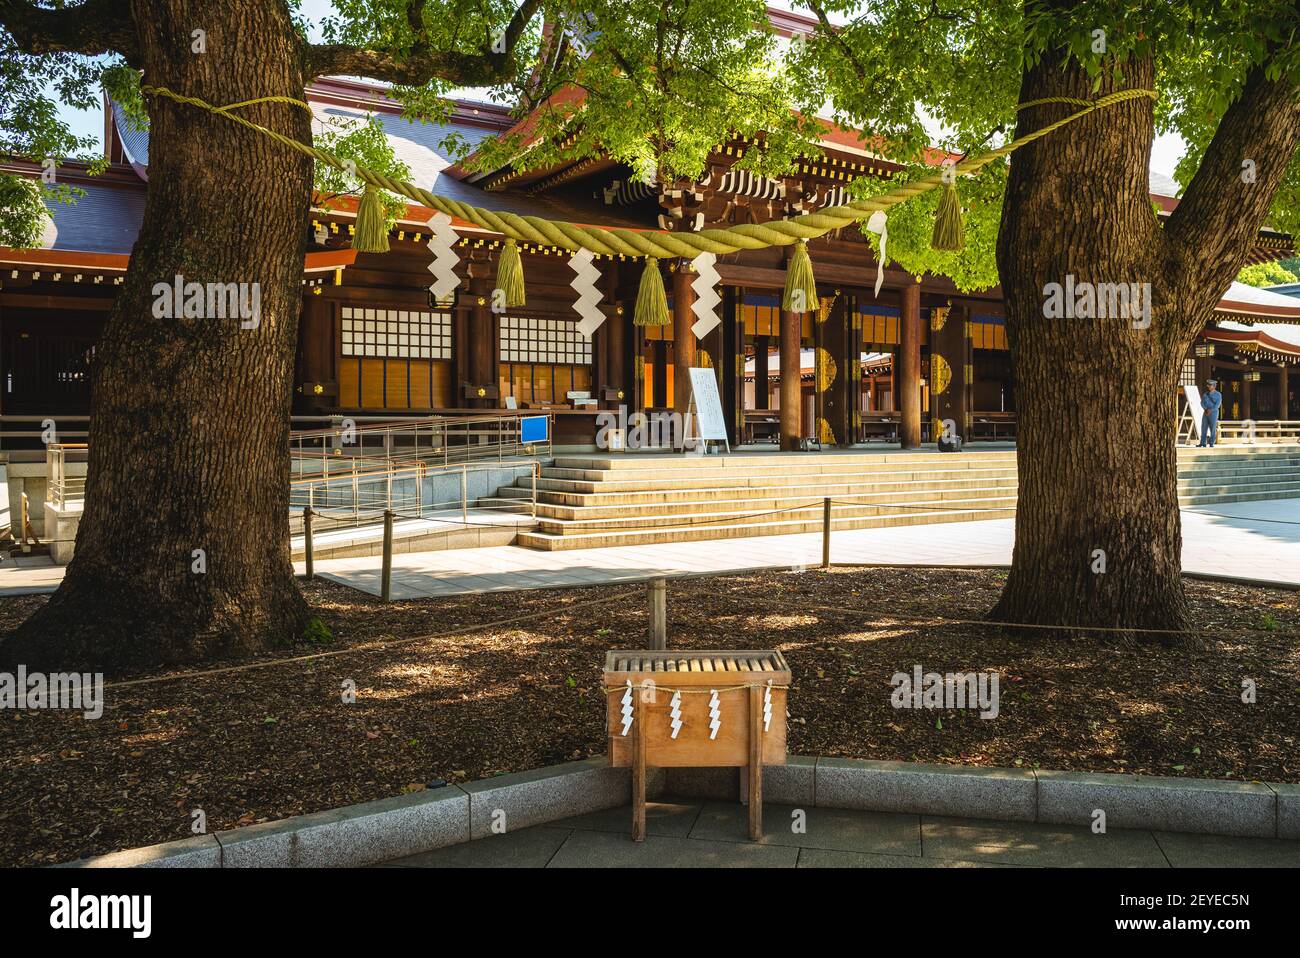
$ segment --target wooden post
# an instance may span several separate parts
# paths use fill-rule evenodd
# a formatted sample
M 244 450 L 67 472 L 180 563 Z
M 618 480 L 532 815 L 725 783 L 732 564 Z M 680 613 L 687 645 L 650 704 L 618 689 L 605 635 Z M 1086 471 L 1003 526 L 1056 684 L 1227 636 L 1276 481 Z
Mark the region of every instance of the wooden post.
M 754 401 L 755 409 L 764 410 L 770 408 L 770 371 L 769 367 L 770 349 L 770 337 L 763 335 L 754 337 L 755 360 L 754 383 Z
M 969 442 L 971 421 L 970 390 L 971 371 L 968 327 L 969 309 L 960 303 L 945 311 L 933 311 L 930 332 L 930 349 L 932 369 L 931 388 L 933 423 L 932 440 L 943 434 L 946 423 L 950 422 L 955 434 L 965 442 Z
M 643 841 L 646 834 L 646 740 L 644 716 L 646 705 L 643 697 L 643 689 L 634 691 L 632 794 L 633 810 L 632 839 L 637 842 Z
M 309 505 L 303 509 L 304 532 L 305 576 L 309 580 L 314 578 L 313 533 L 312 523 L 313 511 Z
M 1285 421 L 1290 419 L 1289 408 L 1289 396 L 1288 369 L 1286 363 L 1278 363 L 1278 370 L 1278 419 Z
M 900 344 L 895 366 L 894 383 L 895 405 L 900 413 L 899 439 L 903 449 L 919 448 L 921 442 L 920 347 L 921 333 L 920 304 L 920 283 L 912 283 L 903 287 L 901 301 Z
M 657 578 L 649 581 L 648 586 L 649 612 L 650 623 L 649 628 L 649 649 L 654 650 L 666 650 L 666 578 Z
M 382 566 L 381 577 L 381 597 L 383 602 L 389 602 L 391 597 L 391 581 L 393 538 L 393 521 L 394 515 L 391 510 L 385 510 L 384 516 Z
M 828 571 L 831 567 L 830 552 L 832 514 L 832 500 L 827 496 L 824 500 L 822 568 Z
M 688 261 L 680 260 L 672 274 L 672 297 L 673 361 L 673 410 L 683 416 L 689 411 L 691 398 L 690 368 L 696 365 L 696 338 L 691 328 L 696 318 L 691 308 L 696 298 L 691 283 L 696 275 L 688 269 Z M 659 405 L 667 405 L 661 401 Z
M 796 451 L 800 449 L 802 434 L 802 399 L 800 354 L 802 333 L 802 314 L 780 310 L 781 329 L 779 362 L 780 374 L 780 450 L 785 451 Z
M 763 724 L 763 687 L 752 684 L 749 688 L 750 723 L 748 781 L 749 806 L 748 829 L 750 840 L 761 840 L 763 833 L 762 804 L 763 750 L 762 744 Z

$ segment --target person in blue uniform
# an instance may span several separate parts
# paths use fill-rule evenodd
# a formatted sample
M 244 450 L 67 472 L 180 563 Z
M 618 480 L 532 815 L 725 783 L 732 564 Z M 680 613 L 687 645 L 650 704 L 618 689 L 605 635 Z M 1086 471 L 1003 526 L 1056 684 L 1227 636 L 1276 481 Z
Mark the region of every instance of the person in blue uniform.
M 1207 447 L 1214 447 L 1217 436 L 1217 427 L 1223 400 L 1222 394 L 1217 390 L 1217 382 L 1212 379 L 1207 381 L 1207 388 L 1201 399 L 1203 415 L 1199 447 Z

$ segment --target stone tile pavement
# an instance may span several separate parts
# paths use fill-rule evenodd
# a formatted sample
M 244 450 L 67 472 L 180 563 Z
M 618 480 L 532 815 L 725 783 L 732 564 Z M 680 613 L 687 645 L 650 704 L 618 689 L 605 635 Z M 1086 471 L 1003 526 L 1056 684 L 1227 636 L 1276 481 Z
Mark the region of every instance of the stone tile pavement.
M 656 577 L 819 565 L 821 558 L 821 535 L 807 534 L 550 552 L 507 546 L 394 555 L 392 582 L 393 599 L 411 599 L 479 592 L 576 586 L 638 581 Z M 1183 565 L 1186 572 L 1261 580 L 1300 587 L 1300 498 L 1223 504 L 1183 510 Z M 876 563 L 943 566 L 1009 566 L 1014 538 L 1014 519 L 994 520 L 834 532 L 832 539 L 832 561 L 839 563 Z M 62 570 L 43 558 L 0 561 L 0 596 L 53 591 L 62 577 Z M 378 595 L 381 569 L 380 556 L 318 561 L 317 575 Z
M 653 577 L 719 573 L 755 569 L 817 566 L 821 560 L 821 534 L 807 534 L 550 552 L 508 546 L 394 556 L 392 579 L 393 598 L 423 598 L 474 592 L 572 586 L 638 581 Z M 1184 567 L 1187 572 L 1264 580 L 1300 587 L 1300 498 L 1219 505 L 1183 511 Z M 877 563 L 943 566 L 1009 566 L 1014 538 L 1014 519 L 833 532 L 831 558 L 835 563 Z M 377 557 L 317 562 L 317 574 L 378 595 L 381 565 Z
M 630 807 L 610 809 L 387 862 L 390 867 L 869 867 L 881 868 L 970 867 L 1300 867 L 1300 842 L 1275 839 L 1240 838 L 1113 829 L 1102 836 L 1086 827 L 1004 822 L 811 807 L 802 810 L 802 832 L 793 827 L 801 818 L 794 807 L 767 804 L 764 809 L 764 838 L 755 844 L 746 838 L 746 807 L 736 803 L 669 799 L 647 804 L 647 839 L 641 844 L 630 841 Z

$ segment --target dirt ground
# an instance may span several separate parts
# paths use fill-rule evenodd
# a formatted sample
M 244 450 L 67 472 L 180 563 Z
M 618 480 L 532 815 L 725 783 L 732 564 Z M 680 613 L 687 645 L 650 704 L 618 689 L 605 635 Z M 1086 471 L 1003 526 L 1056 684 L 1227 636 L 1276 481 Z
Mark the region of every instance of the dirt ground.
M 203 809 L 210 831 L 356 803 L 450 782 L 462 782 L 604 753 L 606 732 L 600 672 L 607 649 L 641 647 L 647 626 L 644 586 L 623 586 L 473 596 L 387 604 L 347 588 L 320 581 L 304 585 L 309 600 L 335 636 L 330 643 L 276 654 L 316 656 L 295 661 L 250 660 L 237 670 L 144 679 L 107 688 L 104 717 L 90 721 L 73 712 L 0 710 L 0 865 L 45 864 L 189 836 L 192 810 Z M 797 754 L 1300 783 L 1300 593 L 1188 580 L 1196 624 L 1208 636 L 1204 652 L 1141 647 L 936 621 L 939 612 L 950 619 L 979 620 L 994 602 L 1005 574 L 997 570 L 839 569 L 674 581 L 669 592 L 669 648 L 778 648 L 791 664 L 789 749 Z M 919 665 L 927 672 L 993 671 L 999 676 L 1000 714 L 986 721 L 974 710 L 909 710 L 891 706 L 891 676 Z M 19 624 L 44 597 L 0 599 L 0 635 Z M 1243 680 L 1256 686 L 1257 702 L 1242 703 Z M 346 684 L 355 684 L 355 703 L 343 702 Z

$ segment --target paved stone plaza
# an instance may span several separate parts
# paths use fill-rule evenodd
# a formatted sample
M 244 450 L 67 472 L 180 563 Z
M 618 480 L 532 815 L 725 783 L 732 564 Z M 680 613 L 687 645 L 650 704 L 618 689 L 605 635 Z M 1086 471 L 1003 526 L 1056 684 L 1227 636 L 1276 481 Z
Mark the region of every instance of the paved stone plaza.
M 414 599 L 480 592 L 596 585 L 658 577 L 818 565 L 822 559 L 820 533 L 549 552 L 511 546 L 399 554 L 393 557 L 392 598 Z M 1183 510 L 1184 571 L 1300 587 L 1300 498 L 1224 504 Z M 1014 538 L 1014 519 L 840 531 L 832 535 L 832 560 L 837 563 L 949 566 L 1009 566 Z M 0 596 L 54 591 L 64 571 L 44 558 L 21 558 L 0 564 Z M 381 569 L 380 556 L 317 561 L 316 572 L 320 576 L 378 595 Z
M 395 599 L 422 598 L 473 592 L 588 585 L 641 580 L 647 578 L 820 564 L 822 548 L 820 533 L 549 552 L 511 546 L 395 555 L 391 590 Z M 1300 586 L 1300 498 L 1234 503 L 1183 511 L 1184 571 Z M 1014 519 L 984 521 L 843 531 L 832 533 L 832 561 L 846 564 L 871 563 L 941 566 L 1009 566 L 1014 538 Z M 371 557 L 317 563 L 318 575 L 379 595 L 381 560 Z
M 1003 822 L 807 807 L 804 833 L 795 833 L 796 809 L 770 804 L 764 807 L 764 840 L 751 843 L 746 836 L 746 808 L 738 803 L 670 799 L 647 804 L 647 839 L 641 844 L 630 841 L 631 808 L 614 808 L 391 861 L 385 865 L 397 867 L 956 867 L 1300 867 L 1300 842 L 1276 839 L 1242 838 L 1115 829 L 1099 836 L 1086 827 Z

